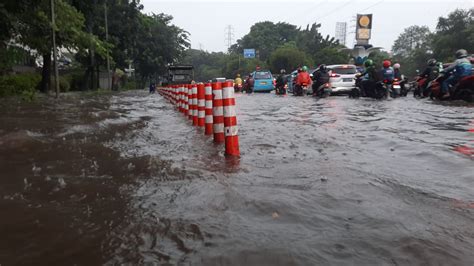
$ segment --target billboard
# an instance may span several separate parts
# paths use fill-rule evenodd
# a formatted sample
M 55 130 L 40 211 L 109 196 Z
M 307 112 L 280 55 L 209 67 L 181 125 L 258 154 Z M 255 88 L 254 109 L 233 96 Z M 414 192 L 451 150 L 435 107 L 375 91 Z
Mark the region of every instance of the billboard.
M 362 40 L 367 41 L 371 38 L 372 20 L 372 14 L 359 14 L 357 15 L 356 36 L 356 40 Z
M 244 52 L 244 58 L 255 58 L 255 49 L 244 49 L 243 54 Z

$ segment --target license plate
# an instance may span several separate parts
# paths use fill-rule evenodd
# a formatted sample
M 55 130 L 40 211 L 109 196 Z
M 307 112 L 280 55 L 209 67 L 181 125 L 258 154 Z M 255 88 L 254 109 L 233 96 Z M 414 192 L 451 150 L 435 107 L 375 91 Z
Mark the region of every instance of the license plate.
M 350 78 L 345 78 L 344 77 L 343 82 L 351 82 L 354 80 Z
M 268 83 L 266 82 L 260 82 L 260 84 L 265 85 Z
M 400 89 L 401 88 L 400 85 L 394 85 L 393 88 L 396 89 Z

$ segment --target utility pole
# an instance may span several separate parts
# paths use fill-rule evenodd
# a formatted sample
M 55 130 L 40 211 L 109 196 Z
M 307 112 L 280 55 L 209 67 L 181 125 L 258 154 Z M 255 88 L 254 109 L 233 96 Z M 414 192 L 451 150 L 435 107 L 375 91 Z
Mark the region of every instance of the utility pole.
M 111 74 L 110 67 L 109 50 L 107 45 L 106 48 L 106 53 L 107 69 L 108 89 L 111 90 Z M 107 6 L 107 1 L 104 1 L 104 8 L 105 24 L 105 28 L 106 42 L 108 42 L 108 25 Z
M 227 25 L 225 29 L 225 41 L 227 48 L 227 50 L 229 50 L 233 42 L 234 38 L 234 29 L 232 25 Z
M 52 33 L 53 53 L 53 60 L 55 80 L 55 90 L 56 94 L 55 97 L 58 98 L 59 96 L 59 78 L 57 62 L 57 57 L 56 40 L 56 36 L 55 32 L 56 30 L 55 19 L 54 0 L 51 0 L 51 15 L 52 29 Z

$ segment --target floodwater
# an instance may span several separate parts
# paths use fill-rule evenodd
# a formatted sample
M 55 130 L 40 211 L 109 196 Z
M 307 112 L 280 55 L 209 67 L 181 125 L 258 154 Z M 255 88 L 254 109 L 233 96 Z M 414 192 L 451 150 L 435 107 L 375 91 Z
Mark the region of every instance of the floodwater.
M 312 98 L 280 97 L 273 94 L 237 95 L 241 159 L 225 158 L 223 146 L 214 144 L 160 96 L 140 91 L 98 96 L 70 96 L 58 102 L 41 100 L 35 103 L 1 102 L 0 107 L 0 265 L 144 265 L 464 265 L 474 265 L 474 106 L 463 103 L 438 103 L 411 98 L 382 101 L 336 97 L 318 100 Z

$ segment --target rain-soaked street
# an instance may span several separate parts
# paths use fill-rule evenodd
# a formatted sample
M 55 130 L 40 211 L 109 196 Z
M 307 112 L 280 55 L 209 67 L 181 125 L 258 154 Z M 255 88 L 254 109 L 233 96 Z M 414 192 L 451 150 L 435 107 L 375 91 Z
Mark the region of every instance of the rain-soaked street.
M 312 98 L 280 97 L 273 94 L 236 95 L 241 155 L 240 161 L 223 156 L 224 148 L 195 128 L 161 96 L 140 91 L 98 96 L 70 96 L 57 103 L 41 100 L 35 103 L 0 103 L 0 265 L 95 265 L 99 264 L 268 265 L 474 265 L 474 106 L 461 103 L 442 104 L 413 98 L 379 101 L 338 97 L 316 100 Z

